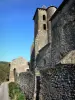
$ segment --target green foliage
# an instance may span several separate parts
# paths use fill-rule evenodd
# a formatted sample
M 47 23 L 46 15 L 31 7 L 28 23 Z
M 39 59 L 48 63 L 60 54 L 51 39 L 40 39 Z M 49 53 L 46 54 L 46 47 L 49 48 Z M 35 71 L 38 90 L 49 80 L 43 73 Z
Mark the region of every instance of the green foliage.
M 12 100 L 26 100 L 25 97 L 20 88 L 19 85 L 13 82 L 9 83 L 9 95 L 11 99 Z
M 24 96 L 21 92 L 20 95 L 19 94 L 17 100 L 25 100 L 24 97 Z
M 10 69 L 9 64 L 8 62 L 0 62 L 0 83 L 1 83 L 8 80 L 9 78 L 9 73 Z

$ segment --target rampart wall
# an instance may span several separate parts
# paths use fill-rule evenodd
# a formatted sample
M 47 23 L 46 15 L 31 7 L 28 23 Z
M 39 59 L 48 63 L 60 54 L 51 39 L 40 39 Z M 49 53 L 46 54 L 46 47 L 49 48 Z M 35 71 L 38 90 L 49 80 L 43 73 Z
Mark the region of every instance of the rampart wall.
M 51 58 L 52 66 L 56 65 L 68 52 L 75 49 L 75 0 L 64 0 L 64 1 L 57 10 L 56 12 L 51 19 L 52 33 L 51 31 L 52 38 L 51 53 Z

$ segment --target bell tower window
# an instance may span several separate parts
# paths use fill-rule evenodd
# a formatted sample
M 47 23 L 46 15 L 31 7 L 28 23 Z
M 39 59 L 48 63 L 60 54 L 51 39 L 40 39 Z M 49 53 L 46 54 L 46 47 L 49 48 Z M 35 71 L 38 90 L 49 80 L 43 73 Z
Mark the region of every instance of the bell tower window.
M 46 24 L 43 24 L 43 29 L 46 30 Z
M 46 16 L 44 14 L 43 16 L 43 20 L 46 20 Z

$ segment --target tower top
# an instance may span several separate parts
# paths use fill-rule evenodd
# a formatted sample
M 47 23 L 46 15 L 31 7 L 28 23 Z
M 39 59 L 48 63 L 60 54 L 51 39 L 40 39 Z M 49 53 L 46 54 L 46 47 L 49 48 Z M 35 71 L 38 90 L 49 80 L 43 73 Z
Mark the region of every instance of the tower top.
M 34 20 L 36 15 L 38 11 L 38 9 L 41 10 L 45 10 L 47 9 L 43 7 L 41 8 L 37 8 L 33 17 L 33 21 Z

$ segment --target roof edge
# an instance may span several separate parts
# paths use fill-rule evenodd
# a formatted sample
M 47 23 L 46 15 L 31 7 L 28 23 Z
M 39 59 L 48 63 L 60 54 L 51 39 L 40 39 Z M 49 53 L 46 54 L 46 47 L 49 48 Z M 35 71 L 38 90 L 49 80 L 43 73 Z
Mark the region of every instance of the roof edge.
M 47 10 L 51 7 L 53 7 L 57 9 L 57 7 L 55 6 L 50 6 L 45 10 Z
M 38 9 L 41 10 L 47 10 L 45 8 L 37 8 L 33 17 L 33 21 L 35 18 L 36 14 L 38 10 Z
M 51 18 L 49 19 L 50 21 L 54 19 L 54 18 L 59 12 L 60 11 L 62 10 L 65 5 L 66 5 L 69 0 L 64 0 L 60 5 Z

